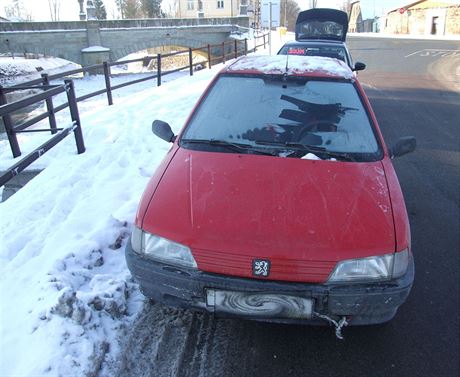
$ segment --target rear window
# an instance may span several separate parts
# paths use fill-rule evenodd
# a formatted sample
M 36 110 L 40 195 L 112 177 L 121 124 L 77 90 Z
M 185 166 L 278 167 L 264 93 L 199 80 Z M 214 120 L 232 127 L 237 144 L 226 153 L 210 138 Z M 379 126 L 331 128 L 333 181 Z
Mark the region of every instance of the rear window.
M 283 46 L 280 50 L 278 54 L 283 55 L 311 56 L 318 56 L 334 58 L 344 61 L 348 64 L 346 57 L 346 53 L 344 48 L 339 46 L 311 46 L 307 47 L 303 46 Z
M 296 24 L 296 40 L 309 39 L 323 39 L 344 40 L 344 36 L 346 32 L 343 25 L 337 22 L 326 20 L 327 21 L 317 20 L 309 20 Z
M 260 146 L 260 142 L 295 143 L 314 145 L 331 151 L 353 153 L 362 161 L 381 159 L 381 150 L 367 113 L 353 83 L 327 80 L 307 80 L 303 78 L 290 78 L 284 81 L 281 76 L 272 77 L 221 75 L 194 113 L 183 134 L 181 139 L 220 140 L 256 145 Z M 289 153 L 285 151 L 284 156 L 288 157 Z

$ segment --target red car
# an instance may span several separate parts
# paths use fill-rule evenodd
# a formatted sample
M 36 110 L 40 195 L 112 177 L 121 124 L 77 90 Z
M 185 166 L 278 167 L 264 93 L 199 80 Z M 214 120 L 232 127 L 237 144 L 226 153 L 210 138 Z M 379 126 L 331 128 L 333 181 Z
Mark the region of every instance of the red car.
M 415 138 L 403 137 L 390 150 L 386 147 L 370 104 L 359 82 L 345 62 L 325 57 L 261 56 L 243 58 L 224 68 L 215 78 L 202 96 L 179 135 L 174 135 L 167 123 L 154 120 L 152 132 L 173 145 L 146 188 L 139 206 L 131 239 L 126 248 L 127 265 L 146 297 L 168 305 L 202 310 L 226 316 L 283 322 L 320 323 L 326 321 L 335 324 L 338 336 L 343 325 L 377 324 L 390 320 L 409 294 L 414 276 L 409 224 L 402 193 L 390 158 L 415 150 Z

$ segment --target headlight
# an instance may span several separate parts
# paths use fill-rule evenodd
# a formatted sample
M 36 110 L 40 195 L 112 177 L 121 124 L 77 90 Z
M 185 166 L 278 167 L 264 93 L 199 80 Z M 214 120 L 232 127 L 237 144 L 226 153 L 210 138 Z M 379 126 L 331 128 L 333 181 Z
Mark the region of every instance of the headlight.
M 175 265 L 179 265 L 187 267 L 197 268 L 196 262 L 189 248 L 180 244 L 144 231 L 140 228 L 134 227 L 131 239 L 131 244 L 133 251 L 164 263 Z
M 407 249 L 406 250 L 392 254 L 388 254 L 381 256 L 347 260 L 342 261 L 338 263 L 328 280 L 328 282 L 347 282 L 366 281 L 387 280 L 399 277 L 405 274 L 409 263 L 409 253 Z

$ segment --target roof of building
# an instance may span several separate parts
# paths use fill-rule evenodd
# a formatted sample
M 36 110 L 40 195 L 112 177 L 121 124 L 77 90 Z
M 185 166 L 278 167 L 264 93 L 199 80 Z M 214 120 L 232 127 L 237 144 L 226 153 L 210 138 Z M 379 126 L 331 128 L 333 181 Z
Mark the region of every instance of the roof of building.
M 407 9 L 411 8 L 422 3 L 427 3 L 427 8 L 432 7 L 448 7 L 453 5 L 455 4 L 447 2 L 441 1 L 423 0 L 419 0 L 419 1 L 412 2 L 405 5 L 400 6 L 389 11 L 388 13 L 391 13 L 397 11 L 402 8 Z
M 353 79 L 354 76 L 350 68 L 341 60 L 331 58 L 314 56 L 309 57 L 301 56 L 278 55 L 274 56 L 254 56 L 241 58 L 223 70 L 229 72 L 267 74 L 284 74 L 302 76 L 309 76 Z

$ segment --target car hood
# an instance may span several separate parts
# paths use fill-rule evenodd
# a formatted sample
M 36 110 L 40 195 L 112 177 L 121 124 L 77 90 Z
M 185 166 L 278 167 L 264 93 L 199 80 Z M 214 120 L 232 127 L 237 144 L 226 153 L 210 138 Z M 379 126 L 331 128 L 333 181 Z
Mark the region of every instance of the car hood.
M 339 260 L 390 253 L 395 251 L 395 239 L 392 212 L 385 175 L 381 162 L 359 163 L 300 159 L 253 155 L 196 151 L 179 148 L 163 175 L 143 218 L 142 227 L 147 231 L 186 245 L 191 248 L 200 270 L 236 276 L 252 277 L 252 259 L 270 259 L 272 268 L 269 278 L 279 280 L 315 282 L 325 281 Z
M 347 13 L 336 9 L 315 8 L 299 12 L 296 22 L 295 37 L 296 40 L 328 39 L 345 42 L 348 28 L 348 17 Z

